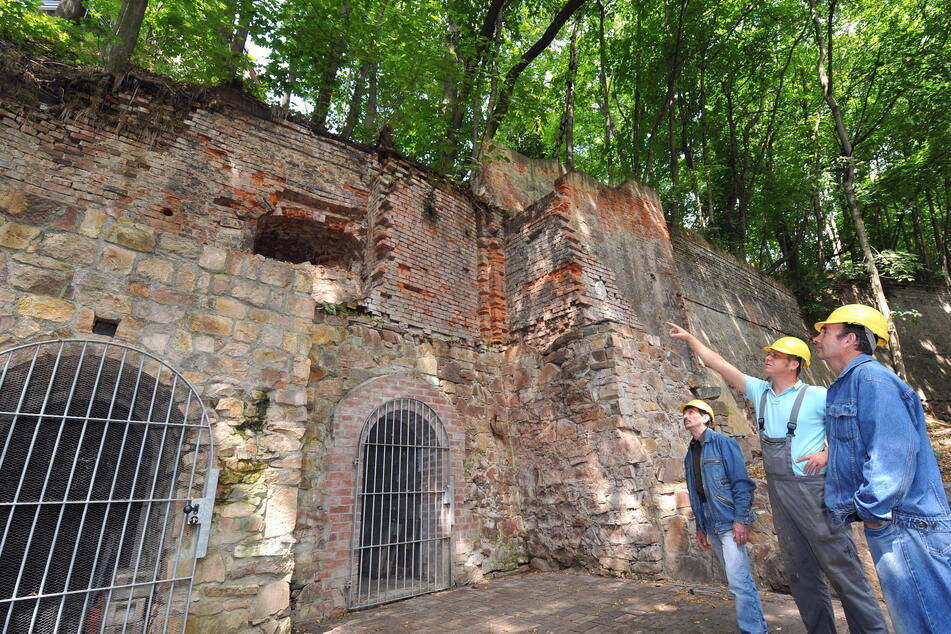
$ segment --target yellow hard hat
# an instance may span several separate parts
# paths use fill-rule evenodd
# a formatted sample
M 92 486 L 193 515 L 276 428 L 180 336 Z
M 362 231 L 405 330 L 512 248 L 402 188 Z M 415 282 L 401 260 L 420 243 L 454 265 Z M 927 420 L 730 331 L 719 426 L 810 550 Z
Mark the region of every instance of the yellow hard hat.
M 799 357 L 803 359 L 803 368 L 808 368 L 811 361 L 811 353 L 807 344 L 802 340 L 795 337 L 787 336 L 776 340 L 772 345 L 761 348 L 766 351 L 772 350 Z
M 711 418 L 711 423 L 715 420 L 715 415 L 712 407 L 702 400 L 696 399 L 683 404 L 680 408 L 681 413 L 688 407 L 694 407 L 709 414 Z
M 859 325 L 869 329 L 877 337 L 877 346 L 885 346 L 889 339 L 887 320 L 881 312 L 869 306 L 858 304 L 848 304 L 834 310 L 825 321 L 815 323 L 814 328 L 820 332 L 822 327 L 828 324 L 838 323 Z

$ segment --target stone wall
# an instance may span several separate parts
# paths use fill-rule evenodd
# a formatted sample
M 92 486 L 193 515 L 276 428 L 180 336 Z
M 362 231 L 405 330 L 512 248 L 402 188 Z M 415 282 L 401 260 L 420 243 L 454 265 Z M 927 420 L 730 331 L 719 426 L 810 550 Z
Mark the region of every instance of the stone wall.
M 0 346 L 61 337 L 102 338 L 91 332 L 98 322 L 117 323 L 115 339 L 149 351 L 178 369 L 200 393 L 211 417 L 220 477 L 209 554 L 198 565 L 190 624 L 192 631 L 288 632 L 292 626 L 346 610 L 355 530 L 356 462 L 371 411 L 393 398 L 414 399 L 434 411 L 447 435 L 452 477 L 451 584 L 461 584 L 526 565 L 655 578 L 713 579 L 720 574 L 694 543 L 681 462 L 688 443 L 676 407 L 717 379 L 697 366 L 684 345 L 667 339 L 663 321 L 685 322 L 747 372 L 758 373 L 762 346 L 780 335 L 808 332 L 790 293 L 687 233 L 670 237 L 655 193 L 633 182 L 610 188 L 550 161 L 534 162 L 497 147 L 508 159 L 489 165 L 476 184 L 483 199 L 436 178 L 390 148 L 364 148 L 316 133 L 230 94 L 185 103 L 154 87 L 111 96 L 70 95 L 70 103 L 20 103 L 0 96 Z M 767 586 L 783 585 L 764 495 L 759 494 L 754 567 Z M 714 403 L 720 428 L 738 438 L 751 460 L 757 457 L 742 399 L 725 389 Z M 943 344 L 936 343 L 928 376 L 934 386 L 942 376 Z M 925 327 L 936 332 L 942 313 L 929 310 Z
M 475 581 L 494 571 L 508 571 L 525 562 L 524 533 L 515 482 L 511 441 L 507 434 L 507 406 L 504 393 L 505 354 L 458 339 L 425 337 L 402 326 L 357 315 L 330 315 L 319 312 L 313 329 L 312 376 L 309 393 L 311 431 L 305 441 L 294 579 L 297 616 L 304 621 L 345 611 L 352 531 L 354 459 L 357 455 L 357 440 L 372 409 L 390 398 L 414 398 L 434 408 L 450 434 L 455 486 L 455 520 L 453 530 L 453 581 L 460 584 Z
M 465 191 L 433 182 L 414 163 L 322 136 L 226 95 L 207 102 L 181 105 L 164 93 L 146 90 L 104 98 L 76 93 L 69 104 L 31 105 L 0 99 L 0 345 L 64 337 L 109 338 L 91 331 L 99 321 L 117 324 L 115 340 L 144 349 L 167 361 L 194 385 L 210 414 L 220 477 L 208 556 L 198 563 L 189 627 L 194 631 L 289 632 L 292 620 L 320 618 L 344 608 L 353 490 L 340 468 L 352 463 L 365 409 L 393 396 L 415 398 L 434 407 L 450 434 L 456 495 L 452 583 L 465 583 L 527 562 L 510 447 L 504 439 L 503 352 L 485 346 L 507 333 L 499 216 L 486 204 L 475 205 Z M 379 393 L 366 385 L 393 387 Z

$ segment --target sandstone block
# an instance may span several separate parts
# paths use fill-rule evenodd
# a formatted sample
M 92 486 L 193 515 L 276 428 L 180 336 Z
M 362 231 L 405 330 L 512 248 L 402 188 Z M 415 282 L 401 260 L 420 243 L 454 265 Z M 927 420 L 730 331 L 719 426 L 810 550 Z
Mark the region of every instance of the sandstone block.
M 104 312 L 124 315 L 132 313 L 132 302 L 128 297 L 117 294 L 84 289 L 79 289 L 76 294 L 76 299 L 86 305 L 98 312 Z
M 276 403 L 284 405 L 300 406 L 306 404 L 307 400 L 305 390 L 301 388 L 292 388 L 288 387 L 273 391 L 272 400 Z
M 5 187 L 0 190 L 0 210 L 11 215 L 18 215 L 27 209 L 26 195 L 24 191 L 11 187 Z
M 143 345 L 149 350 L 158 354 L 164 354 L 171 335 L 158 333 L 153 333 L 142 338 Z
M 312 345 L 331 345 L 336 344 L 342 341 L 344 337 L 343 329 L 336 327 L 321 325 L 314 325 L 311 329 Z
M 187 258 L 192 259 L 199 257 L 202 247 L 191 240 L 167 234 L 162 234 L 159 239 L 159 250 L 164 253 L 172 253 Z
M 8 222 L 0 226 L 0 246 L 15 249 L 23 249 L 27 247 L 33 239 L 37 237 L 40 233 L 40 229 L 13 222 Z
M 40 268 L 61 271 L 70 271 L 75 268 L 71 263 L 58 260 L 30 252 L 18 252 L 12 255 L 12 260 Z
M 265 262 L 261 265 L 258 277 L 260 281 L 273 286 L 282 287 L 286 287 L 290 284 L 294 277 L 295 271 L 286 265 L 278 264 L 274 262 Z
M 226 572 L 224 563 L 219 553 L 214 553 L 198 561 L 194 582 L 197 584 L 211 582 L 220 583 L 225 581 L 226 577 Z
M 296 487 L 279 487 L 272 494 L 268 501 L 265 516 L 265 525 L 264 538 L 269 538 L 289 535 L 293 532 L 296 522 L 298 503 L 298 493 Z
M 270 305 L 270 291 L 268 287 L 257 283 L 245 281 L 238 281 L 233 285 L 232 292 L 232 296 L 236 298 L 247 302 L 259 307 L 265 307 Z
M 287 312 L 293 315 L 304 318 L 313 318 L 316 302 L 310 297 L 304 296 L 292 295 L 287 298 Z
M 152 258 L 147 258 L 139 262 L 136 270 L 138 274 L 147 279 L 155 280 L 164 284 L 170 284 L 174 271 L 174 265 L 169 261 L 162 258 L 154 257 Z
M 73 316 L 77 307 L 72 302 L 47 296 L 35 295 L 28 295 L 20 298 L 17 305 L 18 314 L 61 323 L 69 321 Z
M 221 249 L 209 246 L 204 246 L 201 254 L 199 258 L 199 266 L 206 270 L 214 272 L 224 272 L 227 259 L 227 252 Z
M 235 324 L 231 318 L 208 314 L 197 314 L 189 317 L 188 320 L 189 327 L 192 331 L 216 335 L 230 335 Z
M 94 240 L 71 233 L 53 233 L 45 236 L 39 246 L 38 253 L 54 258 L 74 263 L 91 264 L 95 261 L 98 251 L 98 246 Z
M 290 542 L 274 540 L 268 540 L 249 544 L 238 544 L 233 551 L 236 558 L 276 556 L 284 556 L 290 553 L 292 545 Z
M 246 307 L 241 303 L 229 298 L 223 297 L 217 297 L 215 300 L 215 311 L 218 315 L 239 319 L 243 318 L 247 312 Z
M 282 581 L 276 581 L 267 584 L 262 587 L 255 598 L 253 602 L 251 620 L 253 624 L 264 620 L 270 616 L 289 608 L 289 583 Z
M 272 311 L 253 308 L 248 310 L 248 317 L 252 320 L 260 323 L 271 324 L 275 325 L 280 323 L 280 314 Z
M 96 209 L 87 209 L 80 224 L 79 230 L 81 234 L 88 237 L 95 238 L 99 236 L 106 221 L 107 215 L 104 211 Z
M 103 248 L 98 267 L 100 271 L 122 274 L 124 275 L 131 272 L 134 262 L 136 256 L 135 252 L 116 246 L 108 245 Z
M 109 228 L 106 233 L 105 239 L 110 242 L 138 251 L 145 252 L 150 252 L 154 251 L 156 243 L 156 238 L 154 232 L 151 228 L 138 226 L 122 221 L 118 221 Z
M 71 278 L 70 274 L 60 271 L 53 271 L 20 264 L 12 264 L 10 270 L 8 280 L 10 284 L 16 288 L 38 295 L 61 296 L 66 288 Z
M 247 342 L 252 342 L 256 340 L 260 332 L 260 326 L 250 322 L 239 322 L 235 324 L 234 334 L 234 338 L 240 341 Z

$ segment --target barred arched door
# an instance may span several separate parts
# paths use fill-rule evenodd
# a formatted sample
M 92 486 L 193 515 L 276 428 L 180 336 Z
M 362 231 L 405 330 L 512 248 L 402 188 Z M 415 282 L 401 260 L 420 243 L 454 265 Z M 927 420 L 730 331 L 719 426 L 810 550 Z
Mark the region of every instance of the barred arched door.
M 196 557 L 203 554 L 214 496 L 215 477 L 209 424 L 199 397 L 183 377 L 150 354 L 108 341 L 59 340 L 25 345 L 0 352 L 0 629 L 2 633 L 166 632 L 184 630 Z
M 375 409 L 365 423 L 356 461 L 355 495 L 349 605 L 351 609 L 365 607 L 447 588 L 450 582 L 450 542 L 453 505 L 453 485 L 450 475 L 450 458 L 447 433 L 436 413 L 424 403 L 413 399 L 401 398 L 388 401 Z

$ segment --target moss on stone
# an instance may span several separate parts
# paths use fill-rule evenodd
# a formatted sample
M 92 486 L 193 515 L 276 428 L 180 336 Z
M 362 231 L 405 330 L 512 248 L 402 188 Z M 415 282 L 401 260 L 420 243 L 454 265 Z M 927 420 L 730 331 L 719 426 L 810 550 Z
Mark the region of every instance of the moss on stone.
M 226 468 L 221 471 L 219 478 L 219 483 L 223 485 L 248 484 L 253 484 L 259 481 L 263 477 L 267 464 L 259 460 L 247 459 L 238 459 L 237 461 L 227 463 Z
M 243 418 L 239 424 L 234 427 L 237 431 L 243 433 L 259 433 L 265 429 L 267 417 L 267 412 L 270 402 L 268 394 L 263 391 L 254 392 L 254 398 L 251 404 L 251 413 Z

